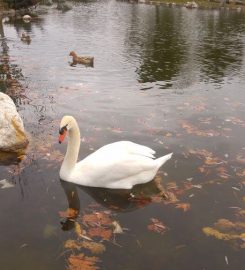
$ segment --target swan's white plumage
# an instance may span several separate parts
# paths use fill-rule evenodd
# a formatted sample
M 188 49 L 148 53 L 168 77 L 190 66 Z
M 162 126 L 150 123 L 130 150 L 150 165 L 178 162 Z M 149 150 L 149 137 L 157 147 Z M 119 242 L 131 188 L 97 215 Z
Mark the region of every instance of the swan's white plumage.
M 132 188 L 134 185 L 148 182 L 152 180 L 156 174 L 158 170 L 167 160 L 171 158 L 172 153 L 157 159 L 154 158 L 155 151 L 148 147 L 128 141 L 121 141 L 109 144 L 102 147 L 76 164 L 80 143 L 80 133 L 75 119 L 70 116 L 64 116 L 59 127 L 61 128 L 67 125 L 69 139 L 68 144 L 67 152 L 61 167 L 60 174 L 61 179 L 82 185 L 98 187 L 128 189 Z

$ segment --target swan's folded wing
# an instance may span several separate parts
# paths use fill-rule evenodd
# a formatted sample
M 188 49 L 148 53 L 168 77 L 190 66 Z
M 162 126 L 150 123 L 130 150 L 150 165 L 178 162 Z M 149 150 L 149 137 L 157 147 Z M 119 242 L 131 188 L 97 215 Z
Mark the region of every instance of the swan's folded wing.
M 97 152 L 101 151 L 102 152 L 118 153 L 118 154 L 122 153 L 123 154 L 125 153 L 139 155 L 148 157 L 152 158 L 156 158 L 154 156 L 155 152 L 154 150 L 146 146 L 138 144 L 128 141 L 121 141 L 113 143 L 104 146 L 100 148 Z
M 97 151 L 86 158 L 77 164 L 72 177 L 77 180 L 80 178 L 84 185 L 93 186 L 100 186 L 109 187 L 111 183 L 117 181 L 121 181 L 130 177 L 135 176 L 145 171 L 156 171 L 156 162 L 151 158 L 144 156 L 140 155 L 130 154 L 113 153 L 106 151 Z

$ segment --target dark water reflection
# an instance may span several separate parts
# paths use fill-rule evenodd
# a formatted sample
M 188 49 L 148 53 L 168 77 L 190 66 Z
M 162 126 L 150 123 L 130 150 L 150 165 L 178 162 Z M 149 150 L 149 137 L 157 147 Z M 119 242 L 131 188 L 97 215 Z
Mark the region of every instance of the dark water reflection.
M 90 204 L 97 203 L 103 209 L 112 210 L 120 224 L 129 230 L 117 237 L 118 247 L 110 242 L 106 243 L 106 252 L 100 256 L 102 269 L 215 269 L 243 270 L 245 261 L 241 242 L 222 241 L 205 235 L 202 231 L 203 227 L 212 226 L 221 217 L 235 222 L 237 207 L 244 209 L 244 125 L 245 95 L 244 91 L 245 73 L 245 21 L 243 13 L 220 11 L 205 11 L 130 4 L 113 1 L 74 3 L 74 9 L 64 14 L 53 9 L 40 20 L 30 24 L 3 24 L 1 44 L 1 71 L 12 75 L 23 87 L 10 92 L 17 105 L 31 139 L 26 158 L 20 162 L 0 163 L 0 180 L 7 179 L 16 185 L 12 188 L 0 190 L 1 218 L 0 259 L 1 269 L 41 269 L 66 269 L 68 252 L 62 247 L 67 239 L 76 239 L 73 223 L 60 217 L 59 212 L 65 210 L 69 205 L 78 210 L 81 217 Z M 160 192 L 154 182 L 139 186 L 129 193 L 125 192 L 81 187 L 59 181 L 58 173 L 67 144 L 58 145 L 57 141 L 59 121 L 64 114 L 75 115 L 81 129 L 81 159 L 104 144 L 123 139 L 131 140 L 151 147 L 157 151 L 157 157 L 174 151 L 174 158 L 160 170 L 161 183 L 167 190 L 175 182 L 178 188 L 176 192 L 180 203 L 190 203 L 191 208 L 186 212 L 165 201 L 157 202 L 155 196 Z M 94 68 L 71 66 L 69 54 L 73 50 L 82 55 L 95 56 Z M 169 229 L 163 236 L 147 230 L 151 217 L 162 221 Z M 32 41 L 29 45 L 20 41 L 20 34 L 25 30 L 31 37 Z M 207 154 L 202 157 L 201 148 L 210 151 L 209 158 L 218 164 L 208 164 Z M 1 77 L 1 91 L 6 92 L 10 89 L 5 79 Z M 140 199 L 131 200 L 132 194 Z M 192 183 L 192 188 L 186 189 Z

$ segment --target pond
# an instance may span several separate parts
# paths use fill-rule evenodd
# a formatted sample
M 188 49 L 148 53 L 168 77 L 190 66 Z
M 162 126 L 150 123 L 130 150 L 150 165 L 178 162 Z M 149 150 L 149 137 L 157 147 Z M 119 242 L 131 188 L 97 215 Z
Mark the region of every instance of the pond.
M 120 270 L 177 269 L 193 270 L 224 269 L 243 270 L 245 262 L 244 250 L 245 246 L 245 147 L 244 143 L 245 131 L 245 18 L 243 13 L 212 10 L 193 10 L 136 4 L 110 0 L 98 1 L 74 2 L 72 10 L 63 13 L 51 8 L 40 20 L 29 23 L 4 24 L 9 66 L 24 89 L 12 95 L 24 122 L 30 141 L 26 156 L 20 157 L 20 161 L 0 164 L 0 180 L 7 179 L 15 186 L 7 189 L 0 189 L 1 221 L 0 251 L 1 255 L 0 263 L 1 269 L 11 270 L 112 269 Z M 58 144 L 59 121 L 66 114 L 75 116 L 81 131 L 81 145 L 79 158 L 83 158 L 105 144 L 119 140 L 129 140 L 154 148 L 158 157 L 173 152 L 173 157 L 160 169 L 156 179 L 148 184 L 137 186 L 129 192 L 76 186 L 59 180 L 59 171 L 68 142 Z M 80 55 L 94 56 L 94 67 L 72 66 L 69 54 L 73 49 Z M 19 39 L 24 30 L 31 36 L 31 44 L 26 44 Z M 163 199 L 159 186 L 164 188 L 170 199 Z

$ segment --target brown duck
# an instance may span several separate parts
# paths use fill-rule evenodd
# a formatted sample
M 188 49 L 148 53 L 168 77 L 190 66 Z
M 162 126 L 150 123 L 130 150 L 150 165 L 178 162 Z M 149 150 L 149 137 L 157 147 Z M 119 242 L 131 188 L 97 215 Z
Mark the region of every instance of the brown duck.
M 94 65 L 94 57 L 86 56 L 79 56 L 73 51 L 71 51 L 69 55 L 70 56 L 72 56 L 72 65 L 81 64 L 88 66 L 89 66 L 93 67 Z

